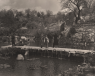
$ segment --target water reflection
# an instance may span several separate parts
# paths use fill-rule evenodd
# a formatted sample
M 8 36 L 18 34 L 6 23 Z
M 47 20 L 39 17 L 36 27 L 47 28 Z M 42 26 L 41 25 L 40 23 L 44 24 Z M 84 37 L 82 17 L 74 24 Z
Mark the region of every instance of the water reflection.
M 7 60 L 0 60 L 0 64 L 4 64 L 6 63 L 11 66 L 8 68 L 0 68 L 0 76 L 54 76 L 59 74 L 66 70 L 68 70 L 68 69 L 73 67 L 74 66 L 78 66 L 76 65 L 81 64 L 81 62 L 73 61 L 65 60 L 61 60 L 53 58 L 54 59 L 50 58 L 40 58 L 42 57 L 37 58 L 31 57 L 33 58 L 29 57 L 32 58 L 30 60 L 18 61 L 12 58 L 6 61 Z

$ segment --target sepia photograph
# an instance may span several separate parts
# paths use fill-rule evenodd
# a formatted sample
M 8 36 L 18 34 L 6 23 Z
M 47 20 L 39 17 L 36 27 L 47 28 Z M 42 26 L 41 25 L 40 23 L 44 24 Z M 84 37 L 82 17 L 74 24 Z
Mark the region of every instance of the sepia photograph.
M 95 0 L 0 0 L 0 76 L 95 76 Z

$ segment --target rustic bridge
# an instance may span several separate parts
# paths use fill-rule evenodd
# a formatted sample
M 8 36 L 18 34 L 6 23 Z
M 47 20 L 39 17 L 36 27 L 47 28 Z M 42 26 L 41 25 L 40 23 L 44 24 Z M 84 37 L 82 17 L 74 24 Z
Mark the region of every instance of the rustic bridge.
M 1 46 L 1 49 L 10 48 L 18 48 L 22 50 L 25 50 L 26 55 L 25 53 L 26 56 L 27 54 L 27 53 L 31 52 L 35 52 L 41 54 L 39 55 L 43 56 L 41 55 L 49 57 L 50 55 L 50 57 L 57 56 L 58 58 L 58 55 L 61 59 L 63 56 L 64 55 L 69 57 L 72 56 L 80 56 L 84 57 L 84 63 L 85 61 L 85 55 L 88 54 L 93 54 L 94 52 L 94 50 L 88 50 L 78 49 L 64 48 L 57 48 L 47 47 L 49 48 L 43 47 L 43 48 L 35 46 L 14 46 L 8 45 L 10 46 Z
M 64 51 L 70 53 L 75 53 L 73 54 L 77 53 L 82 54 L 90 53 L 94 53 L 94 50 L 88 50 L 78 49 L 66 48 L 57 48 L 47 47 L 49 48 L 43 47 L 43 48 L 35 46 L 13 46 L 13 47 L 10 45 L 6 46 L 1 46 L 1 48 L 10 48 L 8 47 L 13 48 L 20 48 L 26 50 L 30 49 L 37 50 L 46 50 L 50 51 L 48 50 L 57 51 L 63 52 Z

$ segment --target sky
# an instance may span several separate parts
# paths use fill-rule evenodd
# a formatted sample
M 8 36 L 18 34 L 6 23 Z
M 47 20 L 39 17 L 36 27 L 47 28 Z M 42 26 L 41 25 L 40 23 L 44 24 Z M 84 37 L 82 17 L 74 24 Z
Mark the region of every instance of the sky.
M 30 8 L 28 9 L 33 9 L 31 10 L 35 9 L 39 11 L 42 11 L 49 10 L 53 11 L 54 15 L 55 14 L 59 11 L 61 11 L 61 5 L 59 0 L 0 0 L 0 10 L 4 9 L 8 9 L 6 10 L 11 9 L 24 10 Z

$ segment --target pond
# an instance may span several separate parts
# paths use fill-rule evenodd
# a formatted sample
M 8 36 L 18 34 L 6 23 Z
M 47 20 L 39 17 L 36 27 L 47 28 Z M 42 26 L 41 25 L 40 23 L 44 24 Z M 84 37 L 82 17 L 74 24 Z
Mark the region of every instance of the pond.
M 61 60 L 57 58 L 53 58 L 41 57 L 36 57 L 30 56 L 29 55 L 28 60 L 19 61 L 15 59 L 17 58 L 13 57 L 7 60 L 0 59 L 0 76 L 58 76 L 58 74 L 60 74 L 64 72 L 64 71 L 70 69 L 68 68 L 72 68 L 82 63 L 82 61 L 77 60 L 63 59 Z M 1 63 L 3 65 L 5 64 L 10 66 L 8 67 L 1 67 Z

